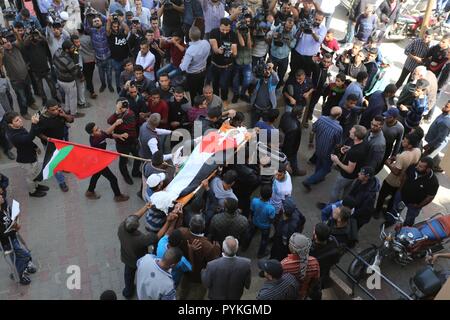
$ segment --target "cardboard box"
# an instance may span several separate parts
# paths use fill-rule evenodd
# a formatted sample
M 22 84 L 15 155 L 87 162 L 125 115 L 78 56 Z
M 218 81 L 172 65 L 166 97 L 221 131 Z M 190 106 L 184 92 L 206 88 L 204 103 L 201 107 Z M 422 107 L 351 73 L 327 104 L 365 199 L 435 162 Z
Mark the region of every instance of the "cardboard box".
M 435 300 L 450 300 L 450 279 L 449 277 L 441 289 L 438 293 L 435 298 Z

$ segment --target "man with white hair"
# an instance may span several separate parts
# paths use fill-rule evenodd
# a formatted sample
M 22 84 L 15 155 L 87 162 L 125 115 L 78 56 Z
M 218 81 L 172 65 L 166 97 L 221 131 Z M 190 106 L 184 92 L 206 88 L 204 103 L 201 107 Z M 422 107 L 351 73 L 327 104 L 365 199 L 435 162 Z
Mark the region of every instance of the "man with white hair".
M 211 300 L 239 300 L 243 293 L 244 287 L 248 289 L 250 288 L 251 278 L 251 262 L 249 258 L 239 257 L 236 255 L 239 248 L 239 241 L 232 236 L 227 236 L 223 242 L 222 247 L 222 257 L 209 262 L 206 267 L 201 273 L 202 284 L 208 289 L 208 298 Z

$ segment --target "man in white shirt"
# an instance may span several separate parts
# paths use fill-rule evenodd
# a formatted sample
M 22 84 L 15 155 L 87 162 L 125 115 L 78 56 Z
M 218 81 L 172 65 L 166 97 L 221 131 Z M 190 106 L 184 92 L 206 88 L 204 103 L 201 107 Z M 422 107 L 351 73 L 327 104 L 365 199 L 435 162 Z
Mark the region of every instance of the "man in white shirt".
M 292 192 L 292 181 L 290 176 L 286 169 L 286 166 L 281 164 L 278 170 L 275 175 L 275 179 L 273 180 L 272 191 L 273 189 L 272 196 L 269 202 L 275 207 L 277 215 L 282 207 L 282 202 L 286 197 L 291 196 Z
M 155 81 L 154 65 L 156 60 L 155 61 L 155 56 L 149 50 L 149 44 L 147 41 L 143 41 L 140 45 L 140 49 L 141 49 L 138 54 L 136 60 L 135 65 L 140 65 L 143 67 L 144 71 L 144 75 L 147 79 L 151 81 Z
M 148 254 L 141 258 L 137 262 L 136 283 L 137 295 L 139 300 L 176 300 L 176 293 L 171 273 L 171 268 L 178 264 L 183 255 L 180 249 L 175 247 L 170 247 L 165 253 L 162 259 L 155 258 L 156 256 Z

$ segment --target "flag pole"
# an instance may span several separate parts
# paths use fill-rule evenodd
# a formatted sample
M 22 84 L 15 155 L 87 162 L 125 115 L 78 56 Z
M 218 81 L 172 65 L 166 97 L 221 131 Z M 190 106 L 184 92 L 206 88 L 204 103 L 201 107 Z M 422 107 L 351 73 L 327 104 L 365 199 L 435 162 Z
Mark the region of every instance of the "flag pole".
M 147 159 L 143 158 L 130 155 L 121 153 L 117 153 L 120 155 L 119 156 L 128 158 L 132 159 L 146 162 L 150 162 L 152 161 L 151 159 Z M 173 167 L 174 166 L 167 163 L 168 162 L 163 162 L 163 164 L 169 166 L 169 167 Z

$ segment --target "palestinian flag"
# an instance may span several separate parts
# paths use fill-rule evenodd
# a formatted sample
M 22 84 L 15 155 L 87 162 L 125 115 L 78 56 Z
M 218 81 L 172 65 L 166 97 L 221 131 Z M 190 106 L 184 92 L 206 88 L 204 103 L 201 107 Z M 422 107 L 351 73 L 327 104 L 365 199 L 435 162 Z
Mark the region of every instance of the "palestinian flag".
M 72 173 L 80 179 L 84 179 L 93 175 L 106 167 L 119 156 L 119 153 L 111 151 L 95 148 L 88 146 L 60 140 L 49 138 L 46 149 L 46 153 L 44 159 L 43 168 L 37 179 L 39 181 L 46 180 L 52 177 L 56 172 L 63 171 Z
M 196 146 L 183 165 L 182 168 L 175 177 L 163 191 L 157 192 L 152 195 L 150 200 L 158 209 L 167 213 L 169 208 L 176 199 L 179 202 L 186 203 L 190 200 L 203 180 L 209 178 L 218 166 L 224 164 L 234 156 L 237 149 L 248 141 L 249 137 L 244 127 L 234 128 L 225 124 L 217 131 L 212 131 L 202 137 L 200 142 Z

